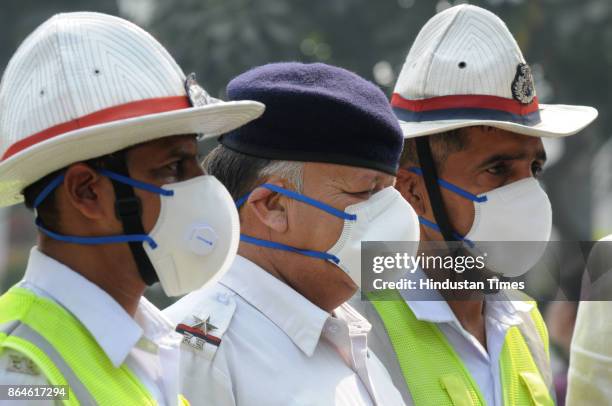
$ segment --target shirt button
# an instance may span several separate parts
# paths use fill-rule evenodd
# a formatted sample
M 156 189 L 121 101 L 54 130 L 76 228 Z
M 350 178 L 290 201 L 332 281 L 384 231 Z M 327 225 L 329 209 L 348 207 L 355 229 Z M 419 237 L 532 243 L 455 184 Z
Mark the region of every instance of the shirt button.
M 227 294 L 225 293 L 218 293 L 217 297 L 217 301 L 223 304 L 227 304 L 226 305 L 229 303 L 229 299 Z
M 332 325 L 328 327 L 328 332 L 332 333 L 333 334 L 337 333 L 338 329 L 338 327 L 334 325 Z

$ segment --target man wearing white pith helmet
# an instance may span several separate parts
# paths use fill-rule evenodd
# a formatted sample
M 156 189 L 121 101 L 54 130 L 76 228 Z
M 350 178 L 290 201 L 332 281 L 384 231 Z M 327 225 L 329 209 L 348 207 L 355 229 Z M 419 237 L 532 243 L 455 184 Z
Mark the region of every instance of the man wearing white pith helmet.
M 65 385 L 61 403 L 73 405 L 169 405 L 189 403 L 178 394 L 178 364 L 180 337 L 158 309 L 141 296 L 147 286 L 159 281 L 166 294 L 176 296 L 195 290 L 226 269 L 236 254 L 239 232 L 238 216 L 230 195 L 214 177 L 204 175 L 197 161 L 197 138 L 225 133 L 259 116 L 264 109 L 261 103 L 245 101 L 226 103 L 209 97 L 191 75 L 187 78 L 164 48 L 144 30 L 120 18 L 96 13 L 58 14 L 40 26 L 20 46 L 6 68 L 0 88 L 0 206 L 7 206 L 23 202 L 35 211 L 39 237 L 38 246 L 32 249 L 23 280 L 0 297 L 0 384 L 12 386 L 14 395 L 20 393 L 18 385 L 46 384 Z
M 536 179 L 546 159 L 541 137 L 563 137 L 577 133 L 596 118 L 598 111 L 587 106 L 539 105 L 530 69 L 513 37 L 503 22 L 489 11 L 470 5 L 461 5 L 446 10 L 433 17 L 421 30 L 410 50 L 395 88 L 391 102 L 406 139 L 396 187 L 418 214 L 421 224 L 420 254 L 429 254 L 427 242 L 456 241 L 476 249 L 486 242 L 498 242 L 488 254 L 484 272 L 474 270 L 460 274 L 459 270 L 417 269 L 417 276 L 424 278 L 445 278 L 458 281 L 483 280 L 488 276 L 513 277 L 523 274 L 537 262 L 550 236 L 552 219 L 550 202 Z M 462 292 L 451 289 L 443 292 L 434 290 L 435 300 L 421 301 L 408 291 L 395 292 L 395 300 L 375 300 L 362 304 L 375 332 L 369 339 L 371 347 L 388 369 L 408 404 L 423 405 L 500 405 L 553 404 L 554 395 L 551 389 L 547 330 L 534 302 L 509 300 L 505 291 L 490 292 L 476 300 L 465 300 Z M 507 241 L 535 241 L 529 248 L 508 259 Z

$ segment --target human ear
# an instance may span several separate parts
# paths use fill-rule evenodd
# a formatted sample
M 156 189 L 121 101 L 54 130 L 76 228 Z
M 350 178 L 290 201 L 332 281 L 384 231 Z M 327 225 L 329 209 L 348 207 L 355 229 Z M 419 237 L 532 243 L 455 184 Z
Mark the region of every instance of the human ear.
M 409 204 L 410 203 L 418 216 L 425 216 L 429 205 L 428 195 L 424 181 L 421 176 L 410 171 L 404 168 L 400 168 L 398 172 L 395 187 Z
M 288 228 L 288 221 L 287 208 L 286 204 L 287 200 L 283 195 L 263 187 L 258 187 L 251 192 L 245 204 L 254 214 L 257 219 L 263 224 L 276 232 L 281 233 L 286 232 Z M 284 187 L 283 183 L 277 182 L 266 182 L 277 186 Z
M 104 220 L 114 215 L 114 194 L 111 183 L 104 177 L 88 165 L 84 163 L 78 163 L 70 166 L 65 172 L 62 192 L 64 203 L 70 205 L 84 217 L 91 220 Z

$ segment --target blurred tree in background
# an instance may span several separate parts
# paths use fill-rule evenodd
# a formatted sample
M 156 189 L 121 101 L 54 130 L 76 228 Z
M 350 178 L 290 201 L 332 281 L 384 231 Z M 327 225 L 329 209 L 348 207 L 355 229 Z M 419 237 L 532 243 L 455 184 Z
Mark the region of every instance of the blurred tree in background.
M 0 3 L 0 71 L 1 72 L 20 43 L 39 25 L 56 13 L 72 11 L 81 11 L 86 10 L 103 12 L 117 15 L 119 11 L 117 2 L 113 1 L 79 0 L 6 0 Z
M 150 24 L 151 29 L 178 57 L 185 70 L 198 72 L 204 85 L 213 93 L 221 95 L 229 79 L 251 67 L 271 62 L 295 60 L 306 62 L 320 61 L 345 67 L 373 80 L 374 65 L 381 62 L 377 67 L 378 83 L 384 86 L 390 86 L 394 80 L 393 71 L 401 67 L 401 62 L 418 30 L 425 20 L 435 12 L 435 2 L 409 0 L 372 2 L 365 0 L 288 1 L 280 0 L 182 0 L 170 2 L 158 0 L 155 14 Z

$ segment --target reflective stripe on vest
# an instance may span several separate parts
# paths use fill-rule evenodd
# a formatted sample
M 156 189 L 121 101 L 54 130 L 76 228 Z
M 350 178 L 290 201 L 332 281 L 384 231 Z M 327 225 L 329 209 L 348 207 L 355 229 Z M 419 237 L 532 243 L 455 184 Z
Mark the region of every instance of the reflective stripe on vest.
M 11 349 L 23 354 L 33 361 L 52 385 L 69 385 L 69 398 L 62 403 L 67 406 L 82 405 L 156 405 L 155 401 L 134 374 L 124 365 L 116 368 L 84 326 L 65 309 L 52 301 L 38 296 L 26 289 L 14 287 L 0 297 L 0 335 L 0 353 L 5 349 Z
M 39 359 L 43 362 L 35 362 L 47 377 L 52 376 L 57 383 L 48 378 L 49 382 L 54 385 L 68 385 L 69 391 L 69 395 L 66 403 L 72 405 L 95 405 L 95 402 L 83 385 L 63 359 L 46 339 L 28 326 L 18 321 L 14 321 L 0 325 L 0 334 L 4 333 L 6 336 L 0 348 L 12 349 L 26 355 L 30 360 Z M 57 370 L 45 372 L 43 371 L 49 369 L 48 364 L 52 364 Z
M 527 302 L 531 303 L 535 306 L 529 313 L 523 312 L 517 312 L 518 316 L 522 319 L 522 323 L 518 327 L 530 351 L 530 353 L 546 385 L 554 400 L 556 401 L 554 384 L 550 364 L 549 343 L 548 332 L 544 321 L 538 309 L 536 302 L 527 299 Z
M 370 295 L 370 300 L 383 322 L 415 406 L 427 405 L 448 406 L 478 406 L 486 404 L 480 390 L 460 358 L 436 324 L 418 320 L 409 307 L 397 291 L 384 291 Z M 553 400 L 518 326 L 508 328 L 500 359 L 500 369 L 504 406 L 531 405 L 554 405 Z

